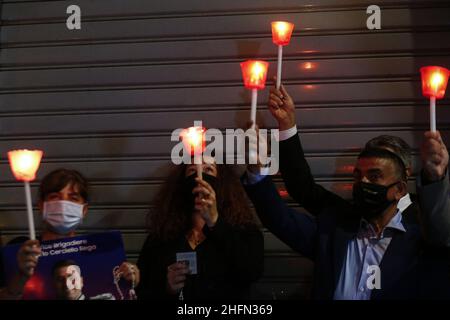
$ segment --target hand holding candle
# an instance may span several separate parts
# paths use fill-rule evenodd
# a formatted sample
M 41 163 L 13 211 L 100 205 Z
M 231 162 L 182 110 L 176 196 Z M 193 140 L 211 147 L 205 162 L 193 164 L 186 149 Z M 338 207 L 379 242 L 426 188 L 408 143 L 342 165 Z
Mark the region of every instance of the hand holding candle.
M 276 21 L 271 23 L 272 31 L 272 35 L 273 43 L 278 46 L 278 56 L 276 88 L 279 89 L 281 82 L 282 58 L 282 50 L 284 46 L 289 44 L 294 26 L 292 23 L 281 21 Z
M 189 151 L 194 157 L 194 162 L 197 166 L 197 176 L 202 180 L 202 154 L 205 148 L 205 134 L 206 130 L 202 127 L 190 127 L 185 129 L 180 133 L 185 149 Z
M 427 66 L 420 69 L 422 82 L 422 88 L 423 96 L 430 98 L 430 129 L 432 132 L 436 132 L 436 112 L 435 108 L 437 99 L 443 99 L 447 85 L 450 72 L 448 69 L 442 67 L 436 66 Z
M 256 60 L 247 60 L 247 61 L 240 63 L 245 87 L 252 90 L 251 111 L 251 120 L 253 123 L 252 127 L 253 129 L 256 122 L 257 96 L 257 89 L 264 89 L 267 75 L 268 63 L 264 61 Z
M 17 180 L 24 182 L 27 207 L 28 219 L 29 231 L 31 240 L 36 240 L 32 208 L 31 194 L 29 182 L 34 180 L 42 158 L 43 152 L 39 150 L 29 151 L 31 150 L 16 150 L 8 152 L 8 156 L 12 172 Z

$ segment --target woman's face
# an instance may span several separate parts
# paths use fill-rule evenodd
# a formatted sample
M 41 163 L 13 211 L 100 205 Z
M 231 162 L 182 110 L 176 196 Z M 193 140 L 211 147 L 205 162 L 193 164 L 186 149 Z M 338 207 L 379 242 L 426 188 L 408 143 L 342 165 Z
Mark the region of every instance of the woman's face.
M 212 176 L 217 177 L 217 168 L 215 163 L 203 163 L 201 164 L 202 168 L 202 172 L 208 174 Z M 188 164 L 186 168 L 185 177 L 187 177 L 197 172 L 197 165 L 195 164 Z

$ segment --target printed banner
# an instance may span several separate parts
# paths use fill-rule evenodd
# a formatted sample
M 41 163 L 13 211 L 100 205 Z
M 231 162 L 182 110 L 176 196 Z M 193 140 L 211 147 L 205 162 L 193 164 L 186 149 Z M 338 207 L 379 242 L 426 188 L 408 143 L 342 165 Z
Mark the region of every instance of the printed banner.
M 133 298 L 134 293 L 131 283 L 125 281 L 119 272 L 119 267 L 126 259 L 121 233 L 117 231 L 86 235 L 56 240 L 41 242 L 42 254 L 39 258 L 39 262 L 34 274 L 25 285 L 24 296 L 25 300 L 60 299 L 74 300 L 79 299 L 121 300 Z M 18 272 L 16 256 L 21 244 L 12 244 L 4 247 L 2 251 L 5 271 L 7 281 L 11 280 Z

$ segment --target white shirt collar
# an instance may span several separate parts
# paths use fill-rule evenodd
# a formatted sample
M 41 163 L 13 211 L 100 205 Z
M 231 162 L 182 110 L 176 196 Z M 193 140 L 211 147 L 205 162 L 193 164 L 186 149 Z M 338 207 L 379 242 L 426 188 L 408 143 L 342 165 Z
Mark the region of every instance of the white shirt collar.
M 399 212 L 402 212 L 407 209 L 408 206 L 412 204 L 411 198 L 409 193 L 408 193 L 400 199 L 397 205 L 397 210 L 398 208 Z

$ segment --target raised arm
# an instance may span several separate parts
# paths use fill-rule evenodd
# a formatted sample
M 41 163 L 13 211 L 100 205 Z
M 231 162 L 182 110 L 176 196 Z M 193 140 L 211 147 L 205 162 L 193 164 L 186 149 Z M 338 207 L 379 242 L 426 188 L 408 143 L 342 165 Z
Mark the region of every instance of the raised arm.
M 306 160 L 302 146 L 296 129 L 295 108 L 293 100 L 282 85 L 279 91 L 275 88 L 271 89 L 268 103 L 269 109 L 274 117 L 278 122 L 280 133 L 280 170 L 289 195 L 313 215 L 320 213 L 324 206 L 332 204 L 336 202 L 341 202 L 345 200 L 316 183 Z
M 244 184 L 244 187 L 249 197 L 253 203 L 256 211 L 263 225 L 276 236 L 294 250 L 309 258 L 313 259 L 317 237 L 317 225 L 315 219 L 311 216 L 297 212 L 296 210 L 289 208 L 279 195 L 270 177 L 268 176 L 255 184 Z
M 423 168 L 421 174 L 417 180 L 417 190 L 424 223 L 425 233 L 432 244 L 450 247 L 450 192 L 448 168 L 449 155 L 446 147 L 441 137 L 439 132 L 426 132 L 424 136 L 425 137 L 421 149 L 422 164 Z

